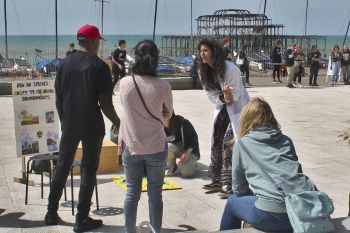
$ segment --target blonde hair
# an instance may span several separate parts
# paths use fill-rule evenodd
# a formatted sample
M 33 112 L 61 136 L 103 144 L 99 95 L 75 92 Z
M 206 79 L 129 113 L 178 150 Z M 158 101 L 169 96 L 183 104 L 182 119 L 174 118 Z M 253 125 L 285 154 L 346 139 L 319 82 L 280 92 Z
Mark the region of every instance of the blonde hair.
M 240 124 L 239 128 L 238 137 L 240 138 L 244 136 L 249 133 L 252 129 L 261 128 L 267 127 L 276 129 L 280 129 L 280 126 L 274 115 L 270 106 L 263 98 L 259 97 L 253 97 L 249 102 L 244 108 L 241 113 L 240 120 Z

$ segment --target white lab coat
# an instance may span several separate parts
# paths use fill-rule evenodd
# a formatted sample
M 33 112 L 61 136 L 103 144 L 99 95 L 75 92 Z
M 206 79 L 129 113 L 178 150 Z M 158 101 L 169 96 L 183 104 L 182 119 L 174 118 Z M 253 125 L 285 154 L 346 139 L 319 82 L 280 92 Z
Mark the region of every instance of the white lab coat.
M 241 71 L 236 65 L 229 61 L 225 61 L 225 68 L 224 81 L 220 81 L 220 85 L 223 90 L 224 85 L 228 85 L 233 88 L 232 91 L 234 102 L 231 106 L 227 106 L 227 110 L 235 137 L 236 137 L 238 131 L 240 114 L 243 108 L 249 101 L 249 96 L 247 91 L 243 84 L 241 76 Z M 213 139 L 214 125 L 217 117 L 220 111 L 224 105 L 221 101 L 219 97 L 223 92 L 219 90 L 208 90 L 204 89 L 210 101 L 215 104 L 215 108 L 212 114 L 212 132 L 211 145 L 213 145 Z M 200 71 L 199 76 L 201 79 Z

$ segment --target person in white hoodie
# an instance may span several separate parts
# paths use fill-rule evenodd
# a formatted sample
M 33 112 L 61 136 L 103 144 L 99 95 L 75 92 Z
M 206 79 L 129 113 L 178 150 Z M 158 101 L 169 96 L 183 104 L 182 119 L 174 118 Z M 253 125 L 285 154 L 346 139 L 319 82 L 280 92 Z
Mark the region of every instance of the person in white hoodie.
M 230 135 L 230 125 L 235 136 L 238 128 L 240 112 L 249 100 L 248 94 L 244 86 L 242 81 L 240 69 L 231 62 L 225 61 L 226 57 L 222 45 L 215 40 L 203 39 L 198 46 L 199 53 L 198 62 L 198 73 L 204 90 L 209 99 L 215 106 L 213 113 L 213 127 L 211 145 L 211 162 L 209 167 L 208 174 L 212 181 L 210 184 L 204 185 L 204 189 L 212 191 L 218 191 L 222 190 L 222 186 L 228 185 L 223 191 L 231 193 L 231 156 L 224 156 L 223 147 L 226 135 Z

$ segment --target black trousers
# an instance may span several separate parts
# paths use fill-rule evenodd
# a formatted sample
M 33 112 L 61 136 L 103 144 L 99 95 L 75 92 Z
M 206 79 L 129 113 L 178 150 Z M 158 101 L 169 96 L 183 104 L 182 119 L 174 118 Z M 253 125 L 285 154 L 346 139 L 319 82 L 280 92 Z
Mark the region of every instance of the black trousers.
M 311 63 L 310 66 L 310 72 L 309 81 L 309 85 L 313 84 L 317 84 L 317 78 L 319 70 L 319 64 L 317 63 Z
M 112 72 L 113 76 L 112 85 L 112 90 L 114 90 L 115 86 L 119 80 L 126 76 L 126 71 L 124 67 L 122 70 L 120 70 L 117 68 L 115 68 Z
M 280 69 L 281 65 L 273 65 L 273 78 L 274 82 L 276 79 L 275 78 L 277 73 L 278 82 L 279 80 L 280 82 Z
M 85 138 L 74 137 L 66 133 L 63 133 L 61 138 L 60 145 L 59 157 L 56 164 L 56 169 L 52 180 L 48 202 L 48 212 L 55 212 L 58 210 L 59 202 L 74 160 L 75 155 L 79 142 L 82 141 L 83 151 L 81 167 L 81 181 L 79 193 L 79 202 L 77 208 L 78 208 L 77 219 L 83 219 L 88 216 L 90 209 L 92 196 L 96 182 L 96 173 L 99 163 L 100 152 L 102 147 L 103 137 L 97 137 L 93 135 Z
M 248 83 L 249 83 L 249 67 L 248 63 L 244 63 L 243 65 L 240 65 L 240 68 L 241 72 L 245 74 L 246 78 L 245 82 Z

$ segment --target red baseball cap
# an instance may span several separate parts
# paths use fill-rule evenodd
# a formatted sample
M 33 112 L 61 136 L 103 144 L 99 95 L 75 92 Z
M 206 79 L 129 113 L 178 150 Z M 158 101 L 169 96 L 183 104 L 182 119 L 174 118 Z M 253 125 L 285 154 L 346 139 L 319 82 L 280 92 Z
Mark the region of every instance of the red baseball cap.
M 93 39 L 100 39 L 105 40 L 100 34 L 99 29 L 95 26 L 87 24 L 78 29 L 77 34 L 77 38 L 78 40 Z

